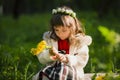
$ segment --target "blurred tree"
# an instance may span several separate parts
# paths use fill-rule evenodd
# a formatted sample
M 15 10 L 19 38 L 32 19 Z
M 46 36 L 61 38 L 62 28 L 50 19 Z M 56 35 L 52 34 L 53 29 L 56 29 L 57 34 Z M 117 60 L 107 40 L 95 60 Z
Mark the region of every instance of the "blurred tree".
M 2 5 L 3 1 L 4 0 L 0 0 L 0 5 Z
M 6 15 L 11 13 L 13 8 L 14 0 L 3 0 L 3 14 Z
M 14 19 L 18 19 L 20 14 L 22 13 L 26 13 L 27 11 L 27 9 L 28 5 L 27 7 L 28 0 L 14 0 L 13 8 L 12 13 Z
M 59 6 L 65 5 L 70 6 L 74 6 L 75 8 L 73 1 L 74 0 L 52 0 L 49 2 L 44 1 L 46 0 L 29 0 L 30 7 L 29 5 L 30 9 L 30 13 L 39 12 L 45 12 L 50 10 Z
M 43 12 L 51 10 L 53 8 L 63 5 L 69 6 L 73 8 L 73 9 L 84 10 L 96 10 L 98 13 L 99 17 L 101 17 L 107 14 L 109 13 L 107 12 L 114 12 L 112 13 L 120 15 L 119 14 L 120 4 L 120 0 L 89 0 L 91 1 L 87 0 L 51 0 L 47 2 L 46 0 L 3 0 L 3 14 L 14 14 L 14 17 L 18 15 L 20 13 L 32 13 Z
M 99 18 L 103 18 L 102 17 L 110 12 L 114 13 L 112 14 L 116 14 L 116 13 L 120 8 L 120 1 L 118 0 L 101 0 L 99 1 L 98 10 L 98 14 Z
M 21 0 L 15 0 L 14 4 L 13 13 L 13 18 L 16 19 L 19 17 L 20 12 L 18 11 L 20 10 L 19 7 L 20 9 Z
M 90 10 L 92 6 L 91 7 L 92 1 L 92 0 L 91 1 L 87 0 L 77 0 L 73 1 L 75 2 L 74 6 L 75 4 L 77 8 L 81 10 Z
M 28 3 L 27 5 L 28 1 L 29 0 L 3 0 L 3 14 L 5 15 L 12 14 L 14 18 L 16 18 L 17 19 L 20 13 L 26 13 L 27 11 L 28 5 L 27 7 Z

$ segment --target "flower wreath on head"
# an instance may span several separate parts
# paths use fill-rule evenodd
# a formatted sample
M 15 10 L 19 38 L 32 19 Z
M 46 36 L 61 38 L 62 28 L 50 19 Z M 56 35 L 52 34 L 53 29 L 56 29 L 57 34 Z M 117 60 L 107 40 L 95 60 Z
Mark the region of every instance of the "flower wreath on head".
M 69 9 L 59 8 L 55 9 L 53 9 L 52 12 L 52 14 L 55 14 L 60 13 L 69 15 L 75 18 L 76 17 L 76 13 L 73 11 Z

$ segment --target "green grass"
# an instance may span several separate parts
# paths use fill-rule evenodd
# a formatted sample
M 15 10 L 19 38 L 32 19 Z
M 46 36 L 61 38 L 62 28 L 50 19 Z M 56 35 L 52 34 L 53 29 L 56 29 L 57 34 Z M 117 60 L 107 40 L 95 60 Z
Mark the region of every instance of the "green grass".
M 42 35 L 45 31 L 49 30 L 49 22 L 51 15 L 46 13 L 44 14 L 25 15 L 21 15 L 19 19 L 18 20 L 14 20 L 11 16 L 1 16 L 0 35 L 0 55 L 1 53 L 0 60 L 0 70 L 1 76 L 0 74 L 0 79 L 5 80 L 31 80 L 33 74 L 37 73 L 43 66 L 38 61 L 36 56 L 34 56 L 30 53 L 30 49 L 33 47 L 35 47 L 38 42 L 42 40 Z M 84 25 L 86 30 L 86 34 L 91 35 L 93 39 L 93 43 L 92 44 L 89 48 L 90 48 L 90 58 L 88 63 L 86 67 L 85 68 L 85 72 L 104 72 L 113 71 L 118 73 L 120 68 L 120 63 L 119 65 L 120 57 L 120 53 L 119 55 L 120 49 L 119 51 L 120 46 L 118 45 L 119 46 L 115 47 L 116 46 L 108 47 L 111 46 L 111 43 L 105 39 L 107 37 L 103 35 L 102 36 L 102 32 L 100 32 L 98 28 L 99 26 L 103 26 L 107 28 L 108 30 L 112 30 L 118 34 L 120 33 L 118 29 L 119 29 L 120 25 L 119 20 L 118 18 L 110 15 L 106 16 L 104 19 L 100 20 L 98 18 L 96 13 L 94 12 L 82 12 L 77 15 Z M 110 34 L 109 37 L 111 37 Z M 112 52 L 111 50 L 112 48 Z

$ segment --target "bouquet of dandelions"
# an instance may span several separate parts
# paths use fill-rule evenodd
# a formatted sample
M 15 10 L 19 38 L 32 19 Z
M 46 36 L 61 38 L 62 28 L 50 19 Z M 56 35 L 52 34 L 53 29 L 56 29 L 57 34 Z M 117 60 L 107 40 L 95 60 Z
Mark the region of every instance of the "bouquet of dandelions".
M 36 48 L 31 48 L 31 52 L 33 55 L 37 55 L 41 53 L 46 49 L 51 49 L 51 46 L 47 46 L 47 45 L 46 41 L 42 40 L 43 41 L 39 42 Z

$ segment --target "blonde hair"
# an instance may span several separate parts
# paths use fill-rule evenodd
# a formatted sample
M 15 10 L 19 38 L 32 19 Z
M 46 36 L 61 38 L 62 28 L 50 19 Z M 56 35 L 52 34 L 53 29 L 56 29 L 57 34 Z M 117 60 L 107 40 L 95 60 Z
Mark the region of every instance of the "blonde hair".
M 72 43 L 76 41 L 75 35 L 77 34 L 81 34 L 84 35 L 85 34 L 83 28 L 82 24 L 81 23 L 77 18 L 78 17 L 74 17 L 68 14 L 60 12 L 60 13 L 53 14 L 53 15 L 50 22 L 51 28 L 51 33 L 50 37 L 55 40 L 59 40 L 59 39 L 55 33 L 54 28 L 55 27 L 61 26 L 70 28 L 71 32 L 70 30 L 71 33 L 69 39 L 70 43 Z M 59 8 L 61 8 L 62 9 L 67 10 L 71 10 L 74 11 L 68 7 L 64 6 Z

